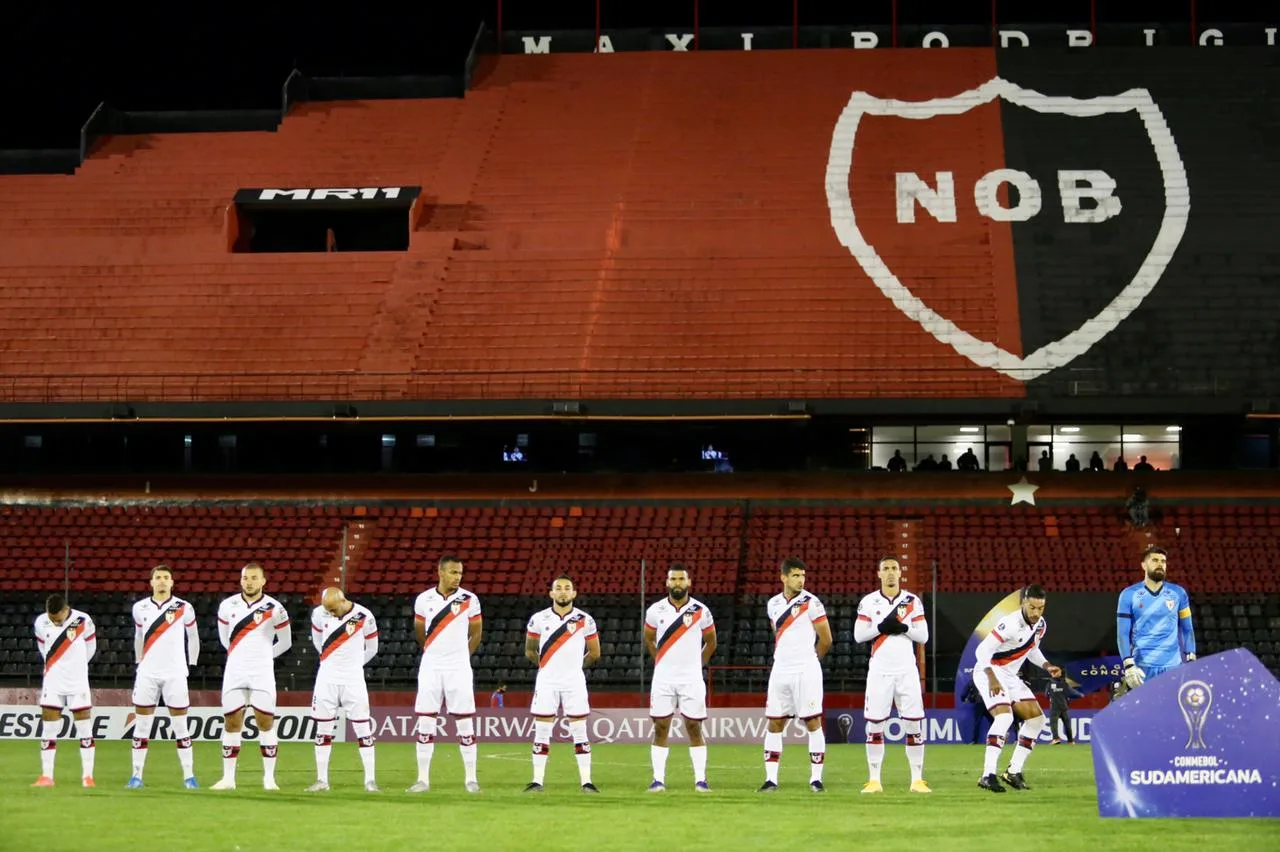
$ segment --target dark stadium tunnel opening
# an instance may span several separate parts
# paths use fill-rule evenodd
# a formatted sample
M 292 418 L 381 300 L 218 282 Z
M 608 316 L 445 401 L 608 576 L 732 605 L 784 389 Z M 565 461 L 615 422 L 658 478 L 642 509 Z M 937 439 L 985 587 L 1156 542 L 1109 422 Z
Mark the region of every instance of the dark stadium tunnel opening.
M 320 210 L 249 211 L 239 211 L 239 232 L 233 245 L 233 251 L 252 253 L 353 252 L 384 252 L 405 251 L 409 248 L 410 224 L 405 212 L 397 210 L 372 210 L 350 211 Z

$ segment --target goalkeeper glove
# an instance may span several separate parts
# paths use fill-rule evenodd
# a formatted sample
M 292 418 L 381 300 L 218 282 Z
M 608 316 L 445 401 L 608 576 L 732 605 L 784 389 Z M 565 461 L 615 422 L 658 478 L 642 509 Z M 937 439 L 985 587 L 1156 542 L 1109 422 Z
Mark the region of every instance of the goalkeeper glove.
M 891 613 L 878 625 L 878 629 L 881 634 L 888 635 L 902 634 L 907 632 L 909 628 L 906 624 L 897 619 L 896 615 Z
M 1124 682 L 1130 689 L 1135 688 L 1143 684 L 1145 680 L 1145 672 L 1135 664 L 1131 662 L 1126 665 L 1124 672 Z

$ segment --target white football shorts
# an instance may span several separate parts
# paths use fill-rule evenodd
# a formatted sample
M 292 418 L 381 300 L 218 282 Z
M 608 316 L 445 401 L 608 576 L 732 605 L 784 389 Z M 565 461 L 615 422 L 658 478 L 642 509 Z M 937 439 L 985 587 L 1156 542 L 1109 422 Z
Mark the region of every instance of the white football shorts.
M 678 711 L 686 720 L 701 721 L 707 718 L 706 685 L 702 679 L 685 682 L 657 681 L 651 685 L 650 712 L 651 717 L 660 719 L 671 717 Z
M 461 716 L 475 715 L 476 710 L 472 671 L 469 667 L 465 669 L 421 669 L 418 678 L 418 688 L 415 704 L 415 712 L 419 715 L 438 715 L 444 707 L 450 715 Z
M 871 722 L 879 722 L 888 719 L 895 704 L 901 719 L 924 719 L 923 699 L 918 670 L 912 669 L 898 672 L 868 672 L 864 702 L 864 718 Z
M 973 674 L 975 685 L 988 710 L 1001 705 L 1007 705 L 1024 701 L 1037 701 L 1034 693 L 1017 675 L 999 666 L 991 666 L 1002 689 L 1002 695 L 993 695 L 990 690 L 989 679 L 983 671 L 975 670 Z
M 820 716 L 823 711 L 824 688 L 821 667 L 815 667 L 802 671 L 780 672 L 772 670 L 769 677 L 766 703 L 766 716 L 772 719 L 797 718 L 804 720 Z
M 370 720 L 370 707 L 367 686 L 364 681 L 349 683 L 337 683 L 318 679 L 313 690 L 311 706 L 312 717 L 319 721 L 336 720 L 339 710 L 345 711 L 347 720 L 354 722 Z
M 531 706 L 531 714 L 540 717 L 555 717 L 562 709 L 566 718 L 585 717 L 590 714 L 588 695 L 585 678 L 577 682 L 554 681 L 550 680 L 545 681 L 540 678 L 536 681 Z
M 172 710 L 187 710 L 190 705 L 188 679 L 184 677 L 159 677 L 148 675 L 137 675 L 132 694 L 132 701 L 135 707 L 150 708 L 156 707 L 161 699 L 166 707 Z

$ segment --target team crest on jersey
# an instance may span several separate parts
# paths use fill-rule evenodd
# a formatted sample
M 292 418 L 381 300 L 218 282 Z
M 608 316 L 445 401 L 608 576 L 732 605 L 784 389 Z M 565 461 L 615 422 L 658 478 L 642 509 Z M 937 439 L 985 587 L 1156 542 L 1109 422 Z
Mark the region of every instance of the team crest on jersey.
M 452 614 L 456 616 L 460 613 L 462 609 L 462 605 L 460 601 L 456 601 L 451 604 L 450 609 Z
M 900 604 L 897 608 L 897 614 L 900 619 L 905 618 L 907 614 L 908 610 L 908 606 L 905 604 Z
M 348 635 L 352 635 L 356 632 L 357 628 L 357 624 L 354 622 L 348 622 L 345 627 L 345 631 Z
M 72 641 L 76 637 L 77 631 L 76 627 L 70 627 L 66 632 L 67 639 Z
M 166 612 L 164 617 L 167 623 L 172 623 L 175 618 L 175 612 L 171 610 Z
M 261 609 L 254 612 L 253 617 L 255 624 L 259 623 L 264 619 L 264 613 Z
M 575 621 L 566 624 L 566 631 L 571 635 L 577 631 L 579 624 Z
M 683 622 L 686 627 L 691 627 L 695 619 L 695 614 L 691 612 L 688 612 L 683 615 Z
M 1166 607 L 1169 611 L 1173 611 L 1175 608 L 1175 601 L 1171 599 L 1166 599 L 1164 602 Z

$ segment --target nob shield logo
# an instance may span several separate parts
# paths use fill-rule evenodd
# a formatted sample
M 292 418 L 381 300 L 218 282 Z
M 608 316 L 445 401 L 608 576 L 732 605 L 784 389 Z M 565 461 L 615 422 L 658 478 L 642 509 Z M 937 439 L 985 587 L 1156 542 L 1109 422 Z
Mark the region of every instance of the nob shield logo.
M 825 186 L 831 227 L 873 283 L 899 310 L 939 341 L 975 364 L 1025 382 L 1071 362 L 1117 328 L 1155 288 L 1183 238 L 1191 210 L 1187 174 L 1171 131 L 1149 90 L 1135 87 L 1116 95 L 1080 98 L 1042 94 L 996 76 L 974 89 L 950 96 L 913 101 L 882 98 L 863 91 L 854 92 L 835 124 L 826 170 Z M 1050 174 L 1031 174 L 1006 162 L 1000 119 L 1001 102 L 1033 113 L 1085 120 L 1131 114 L 1150 146 L 1163 190 L 1163 211 L 1152 241 L 1137 269 L 1091 269 L 1098 280 L 1116 281 L 1116 292 L 1071 328 L 1026 348 L 1018 311 L 1013 224 L 1053 216 L 1057 231 L 1101 227 L 1110 220 L 1123 221 L 1126 195 L 1137 188 L 1091 162 L 1098 151 L 1084 144 Z M 1055 191 L 1061 205 L 1047 203 Z

